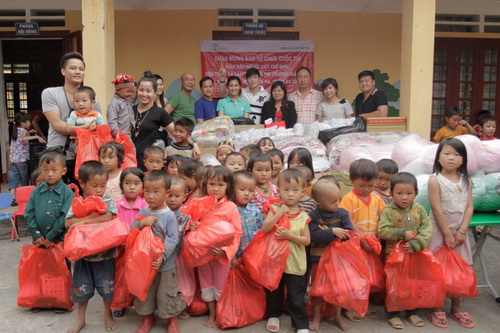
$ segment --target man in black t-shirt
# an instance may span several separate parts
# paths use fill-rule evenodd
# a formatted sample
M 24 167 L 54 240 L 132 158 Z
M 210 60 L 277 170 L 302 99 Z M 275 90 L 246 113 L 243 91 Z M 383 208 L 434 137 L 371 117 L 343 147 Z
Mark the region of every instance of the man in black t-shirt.
M 371 117 L 387 117 L 388 111 L 388 104 L 387 99 L 384 93 L 375 88 L 375 77 L 372 71 L 365 70 L 358 74 L 359 87 L 362 92 L 356 96 L 355 103 L 356 115 L 364 118 Z

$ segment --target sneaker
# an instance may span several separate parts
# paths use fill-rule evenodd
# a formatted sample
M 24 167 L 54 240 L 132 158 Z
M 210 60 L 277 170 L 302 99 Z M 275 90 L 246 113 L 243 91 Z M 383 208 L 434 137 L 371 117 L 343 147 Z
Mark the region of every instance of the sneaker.
M 11 204 L 11 206 L 15 207 L 19 205 L 18 204 L 14 199 Z

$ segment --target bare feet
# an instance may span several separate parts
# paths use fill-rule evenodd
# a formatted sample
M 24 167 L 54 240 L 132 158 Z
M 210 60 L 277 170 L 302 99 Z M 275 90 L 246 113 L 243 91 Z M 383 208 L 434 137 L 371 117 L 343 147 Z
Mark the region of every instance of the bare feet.
M 335 316 L 334 321 L 339 328 L 343 331 L 346 331 L 350 329 L 350 326 L 346 323 L 344 321 L 341 316 Z
M 85 325 L 85 319 L 81 318 L 77 318 L 76 322 L 74 324 L 67 332 L 68 333 L 77 333 L 81 331 L 81 330 Z
M 217 327 L 215 317 L 215 315 L 210 314 L 208 318 L 204 323 L 204 326 L 211 328 L 215 328 Z
M 154 314 L 150 315 L 145 316 L 141 325 L 136 331 L 136 333 L 149 333 L 154 326 L 155 325 L 155 321 Z
M 174 317 L 167 319 L 167 332 L 170 333 L 180 333 L 180 330 L 178 326 L 177 317 Z
M 309 330 L 316 332 L 319 332 L 320 328 L 321 318 L 321 316 L 317 317 L 315 316 L 309 326 Z
M 107 332 L 112 331 L 116 329 L 119 326 L 117 322 L 111 317 L 112 318 L 105 318 L 105 326 Z

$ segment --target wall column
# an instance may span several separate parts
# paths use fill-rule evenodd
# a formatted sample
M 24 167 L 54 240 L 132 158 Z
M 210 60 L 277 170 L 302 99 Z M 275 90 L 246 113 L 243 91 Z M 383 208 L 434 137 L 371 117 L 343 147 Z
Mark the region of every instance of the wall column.
M 83 55 L 86 63 L 85 84 L 93 88 L 96 92 L 98 100 L 101 106 L 103 117 L 106 117 L 106 109 L 114 94 L 114 86 L 110 83 L 116 75 L 115 70 L 115 35 L 114 12 L 114 0 L 82 0 L 83 48 Z
M 434 52 L 435 18 L 435 14 L 436 0 L 403 0 L 402 31 L 401 74 L 401 103 L 400 107 L 401 115 L 407 117 L 408 123 L 408 131 L 416 133 L 426 138 L 430 137 L 432 113 L 433 58 Z

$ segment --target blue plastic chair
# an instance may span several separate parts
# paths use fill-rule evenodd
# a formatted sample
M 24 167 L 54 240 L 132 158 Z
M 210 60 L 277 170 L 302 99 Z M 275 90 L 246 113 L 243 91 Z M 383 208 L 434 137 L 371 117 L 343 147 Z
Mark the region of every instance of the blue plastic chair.
M 15 230 L 15 234 L 17 241 L 20 241 L 19 235 L 15 226 L 14 219 L 14 214 L 12 213 L 8 213 L 7 210 L 11 205 L 12 201 L 12 195 L 9 193 L 3 193 L 5 194 L 0 194 L 0 209 L 4 209 L 5 211 L 4 213 L 0 213 L 0 221 L 6 220 L 10 220 L 12 225 L 13 230 Z

